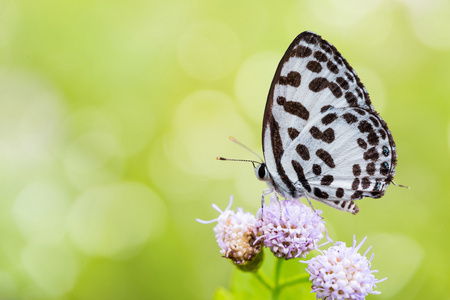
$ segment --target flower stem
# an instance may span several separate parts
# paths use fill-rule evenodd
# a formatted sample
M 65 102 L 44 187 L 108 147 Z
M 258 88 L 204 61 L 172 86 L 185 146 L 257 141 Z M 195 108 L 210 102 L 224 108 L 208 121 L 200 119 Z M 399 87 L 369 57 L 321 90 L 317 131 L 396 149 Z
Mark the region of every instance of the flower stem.
M 276 258 L 275 262 L 274 273 L 274 287 L 272 290 L 272 300 L 277 300 L 279 297 L 282 287 L 280 284 L 281 267 L 284 259 L 282 258 Z
M 274 286 L 274 285 L 265 273 L 260 270 L 258 270 L 255 274 L 254 272 L 255 277 L 260 281 L 260 283 L 264 285 L 267 289 L 272 290 L 273 290 Z
M 295 276 L 284 281 L 278 286 L 281 288 L 283 288 L 292 285 L 304 282 L 309 282 L 309 277 L 310 275 L 306 273 L 307 274 L 303 274 L 296 276 Z

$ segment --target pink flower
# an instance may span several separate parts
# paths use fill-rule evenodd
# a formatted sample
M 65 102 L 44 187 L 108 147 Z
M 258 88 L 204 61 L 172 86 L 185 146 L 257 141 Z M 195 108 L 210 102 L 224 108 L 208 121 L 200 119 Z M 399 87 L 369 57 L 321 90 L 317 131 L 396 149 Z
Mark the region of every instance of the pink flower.
M 263 208 L 261 219 L 257 220 L 258 240 L 263 240 L 265 246 L 270 248 L 276 257 L 284 257 L 286 260 L 291 258 L 304 257 L 312 250 L 318 248 L 319 241 L 323 238 L 326 231 L 324 223 L 322 219 L 320 210 L 314 211 L 309 207 L 296 200 L 285 200 L 279 201 L 272 199 L 270 205 Z M 257 214 L 261 214 L 261 210 Z

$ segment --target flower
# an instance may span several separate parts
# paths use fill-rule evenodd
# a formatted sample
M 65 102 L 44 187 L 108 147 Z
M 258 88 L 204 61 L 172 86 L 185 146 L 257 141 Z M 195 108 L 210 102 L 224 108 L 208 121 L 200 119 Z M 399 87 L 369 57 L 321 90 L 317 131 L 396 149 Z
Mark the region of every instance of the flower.
M 377 280 L 372 273 L 378 272 L 375 270 L 371 270 L 371 261 L 374 255 L 368 260 L 365 256 L 371 248 L 370 246 L 366 252 L 362 255 L 357 252 L 365 242 L 366 238 L 356 247 L 356 241 L 354 236 L 352 247 L 346 247 L 345 242 L 338 242 L 327 250 L 323 251 L 322 254 L 304 262 L 308 264 L 307 271 L 310 275 L 310 281 L 312 281 L 312 292 L 316 292 L 316 299 L 338 300 L 341 299 L 364 299 L 369 293 L 374 294 L 381 293 L 373 290 L 377 283 L 387 279 Z
M 204 221 L 197 219 L 198 222 L 205 223 L 211 223 L 217 221 L 217 224 L 214 228 L 215 236 L 218 244 L 221 249 L 220 252 L 224 257 L 232 260 L 234 264 L 244 266 L 253 261 L 260 251 L 262 247 L 261 242 L 256 242 L 256 237 L 257 233 L 255 225 L 256 225 L 256 220 L 255 216 L 248 212 L 244 213 L 242 208 L 237 208 L 237 213 L 230 209 L 233 197 L 231 195 L 228 207 L 223 211 L 214 204 L 213 203 L 213 208 L 217 210 L 220 214 L 219 218 L 209 221 Z M 249 269 L 243 269 L 246 271 L 254 271 L 254 267 L 259 267 L 260 261 L 258 260 L 256 265 Z M 258 257 L 262 260 L 262 255 Z
M 314 211 L 309 207 L 297 200 L 292 200 L 274 201 L 274 196 L 269 206 L 265 206 L 257 213 L 263 217 L 257 222 L 258 235 L 258 239 L 263 239 L 265 247 L 269 247 L 275 256 L 287 259 L 296 258 L 301 256 L 305 257 L 310 251 L 320 247 L 316 244 L 323 238 L 326 231 L 324 223 L 322 219 L 320 210 Z

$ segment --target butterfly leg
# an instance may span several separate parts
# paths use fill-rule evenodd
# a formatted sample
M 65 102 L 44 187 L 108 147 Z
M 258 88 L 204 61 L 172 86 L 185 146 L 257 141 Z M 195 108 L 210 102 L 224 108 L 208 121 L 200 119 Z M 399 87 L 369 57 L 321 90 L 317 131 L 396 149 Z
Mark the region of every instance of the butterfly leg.
M 277 193 L 273 190 L 266 190 L 266 193 L 263 195 L 271 194 L 273 191 L 276 200 L 279 206 L 280 216 L 280 220 L 282 217 L 282 208 L 280 200 Z
M 315 213 L 315 210 L 309 198 L 305 192 L 305 196 L 310 206 Z
M 261 198 L 261 219 L 263 218 L 263 214 L 265 202 L 265 196 L 271 194 L 273 191 L 273 189 L 264 189 Z
M 276 199 L 278 203 L 280 212 L 279 218 L 282 219 L 282 208 L 281 203 L 279 199 L 277 194 L 275 194 Z

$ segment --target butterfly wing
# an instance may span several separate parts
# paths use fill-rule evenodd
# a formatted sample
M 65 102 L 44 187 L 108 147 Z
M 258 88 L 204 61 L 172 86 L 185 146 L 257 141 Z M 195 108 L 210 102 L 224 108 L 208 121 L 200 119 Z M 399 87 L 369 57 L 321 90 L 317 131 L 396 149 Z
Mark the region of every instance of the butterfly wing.
M 307 123 L 297 138 L 293 140 L 285 150 L 281 162 L 285 169 L 290 181 L 294 183 L 296 190 L 337 209 L 353 212 L 357 209 L 351 200 L 358 200 L 364 197 L 379 198 L 383 196 L 395 173 L 396 153 L 391 134 L 380 117 L 368 110 L 352 107 L 331 108 L 315 117 Z
M 279 64 L 270 89 L 264 115 L 262 136 L 264 155 L 267 168 L 271 176 L 275 190 L 285 197 L 298 197 L 305 191 L 299 188 L 290 164 L 285 163 L 294 153 L 289 153 L 284 160 L 286 149 L 295 149 L 300 142 L 295 142 L 307 125 L 312 128 L 312 120 L 331 109 L 359 107 L 378 120 L 385 130 L 385 134 L 391 142 L 389 150 L 394 160 L 396 156 L 395 145 L 386 124 L 378 115 L 371 104 L 367 91 L 352 68 L 335 47 L 314 33 L 310 32 L 302 32 L 291 44 Z M 348 179 L 341 179 L 347 183 Z

